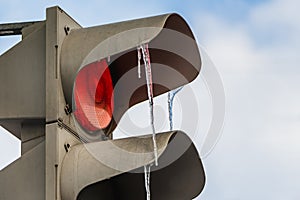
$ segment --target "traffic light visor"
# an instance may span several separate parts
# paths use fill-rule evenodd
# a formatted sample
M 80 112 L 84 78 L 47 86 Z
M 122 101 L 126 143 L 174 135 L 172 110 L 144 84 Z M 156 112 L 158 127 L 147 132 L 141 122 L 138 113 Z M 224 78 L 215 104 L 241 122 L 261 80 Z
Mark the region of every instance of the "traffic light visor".
M 139 62 L 137 49 L 143 45 L 147 45 L 150 54 L 153 80 L 153 95 L 154 97 L 165 93 L 169 91 L 192 82 L 199 74 L 201 66 L 201 61 L 200 54 L 196 40 L 190 28 L 183 18 L 177 14 L 166 14 L 147 18 L 128 21 L 105 25 L 86 28 L 73 29 L 64 39 L 61 49 L 61 59 L 60 63 L 61 79 L 64 96 L 67 104 L 71 107 L 76 120 L 89 137 L 90 133 L 101 132 L 107 136 L 111 134 L 119 122 L 125 112 L 131 107 L 148 99 L 144 65 L 143 61 Z M 142 76 L 137 75 L 139 70 Z

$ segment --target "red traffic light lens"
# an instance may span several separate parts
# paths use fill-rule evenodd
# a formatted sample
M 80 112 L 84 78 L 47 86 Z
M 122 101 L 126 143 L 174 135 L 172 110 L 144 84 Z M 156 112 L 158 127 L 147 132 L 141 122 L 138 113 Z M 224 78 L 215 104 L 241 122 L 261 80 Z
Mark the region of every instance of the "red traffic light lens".
M 114 99 L 113 91 L 113 87 L 111 75 L 106 60 L 101 60 L 89 64 L 82 68 L 78 73 L 76 79 L 73 93 L 75 102 L 75 107 L 74 114 L 76 119 L 79 123 L 85 130 L 89 132 L 93 132 L 107 127 L 111 121 L 113 112 L 113 97 Z

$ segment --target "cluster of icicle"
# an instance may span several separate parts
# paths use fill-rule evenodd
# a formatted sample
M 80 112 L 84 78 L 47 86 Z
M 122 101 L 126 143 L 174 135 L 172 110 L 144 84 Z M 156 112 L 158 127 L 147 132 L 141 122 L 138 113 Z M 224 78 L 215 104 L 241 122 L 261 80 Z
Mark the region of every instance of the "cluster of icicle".
M 145 67 L 147 87 L 148 98 L 149 102 L 150 114 L 150 122 L 152 130 L 153 149 L 155 161 L 155 166 L 158 166 L 158 154 L 157 149 L 156 136 L 154 124 L 153 98 L 153 88 L 152 77 L 151 64 L 150 55 L 149 51 L 148 44 L 142 44 L 137 48 L 138 62 L 138 78 L 141 78 L 141 59 L 143 58 L 144 65 Z M 169 120 L 170 130 L 173 130 L 173 101 L 175 96 L 182 88 L 181 86 L 180 88 L 173 90 L 168 93 L 168 102 Z M 150 178 L 151 166 L 154 164 L 149 164 L 147 167 L 145 164 L 144 169 L 145 186 L 146 190 L 147 200 L 150 200 L 151 196 L 150 187 Z

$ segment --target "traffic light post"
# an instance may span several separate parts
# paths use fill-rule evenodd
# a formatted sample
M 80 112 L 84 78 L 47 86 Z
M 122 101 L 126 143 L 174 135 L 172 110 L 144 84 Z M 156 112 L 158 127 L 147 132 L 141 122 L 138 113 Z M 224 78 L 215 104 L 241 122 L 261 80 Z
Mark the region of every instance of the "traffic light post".
M 81 26 L 77 23 L 63 11 L 59 7 L 48 8 L 46 14 L 46 80 L 46 100 L 45 98 L 46 106 L 46 111 L 45 115 L 46 125 L 45 136 L 46 140 L 46 158 L 45 160 L 46 164 L 45 169 L 46 175 L 45 190 L 46 200 L 60 199 L 59 175 L 61 167 L 61 163 L 66 152 L 64 146 L 68 144 L 73 145 L 81 143 L 69 134 L 59 128 L 58 123 L 58 118 L 63 118 L 66 114 L 64 110 L 66 105 L 64 99 L 61 83 L 60 70 L 60 61 L 61 47 L 64 39 L 68 33 L 67 31 L 67 27 L 74 29 L 75 28 L 81 28 Z
M 100 199 L 142 199 L 146 197 L 143 166 L 153 163 L 153 140 L 148 136 L 113 140 L 112 133 L 117 126 L 123 114 L 132 106 L 148 99 L 146 80 L 138 77 L 136 72 L 140 69 L 142 74 L 147 73 L 137 67 L 137 46 L 148 43 L 152 63 L 153 95 L 158 96 L 194 80 L 199 74 L 201 61 L 197 45 L 191 31 L 186 23 L 179 15 L 171 14 L 87 28 L 83 28 L 59 7 L 47 8 L 45 21 L 33 23 L 21 29 L 23 40 L 0 57 L 0 124 L 22 140 L 22 157 L 0 172 L 0 199 L 29 199 L 64 200 L 83 199 L 87 200 Z M 157 133 L 156 138 L 160 165 L 151 168 L 151 199 L 190 199 L 196 197 L 204 188 L 205 176 L 201 161 L 193 143 L 187 135 L 180 131 Z

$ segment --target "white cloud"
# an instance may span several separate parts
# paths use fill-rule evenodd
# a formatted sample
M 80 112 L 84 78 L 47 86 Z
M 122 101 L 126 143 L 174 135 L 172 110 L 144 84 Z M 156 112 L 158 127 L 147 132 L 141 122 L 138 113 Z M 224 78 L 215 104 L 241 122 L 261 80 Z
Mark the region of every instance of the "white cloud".
M 201 14 L 195 17 L 198 26 L 196 30 L 200 42 L 204 46 L 215 63 L 224 81 L 227 106 L 227 116 L 222 138 L 211 155 L 204 161 L 208 180 L 205 190 L 200 199 L 297 199 L 300 195 L 298 181 L 300 177 L 298 170 L 300 166 L 299 154 L 300 148 L 299 144 L 300 138 L 300 82 L 299 67 L 300 59 L 299 55 L 300 47 L 298 36 L 300 32 L 300 14 L 297 9 L 300 2 L 292 1 L 275 0 L 266 2 L 252 9 L 244 22 L 229 22 L 216 16 L 211 13 Z
M 249 36 L 246 29 L 241 24 L 233 25 L 221 19 L 214 16 L 210 13 L 205 14 L 207 15 L 196 17 L 199 19 L 197 23 L 196 33 L 199 37 L 200 42 L 207 50 L 213 61 L 219 69 L 221 73 L 245 73 L 258 67 L 258 64 L 264 63 L 263 57 L 258 51 L 253 43 L 252 39 Z
M 297 0 L 272 0 L 274 1 L 267 2 L 257 8 L 251 12 L 250 19 L 250 20 L 260 28 L 265 28 L 263 29 L 269 28 L 272 26 L 278 27 L 276 28 L 280 29 L 281 27 L 285 27 L 294 30 L 292 29 L 298 30 L 300 29 L 299 24 L 300 24 L 299 13 L 300 2 Z

